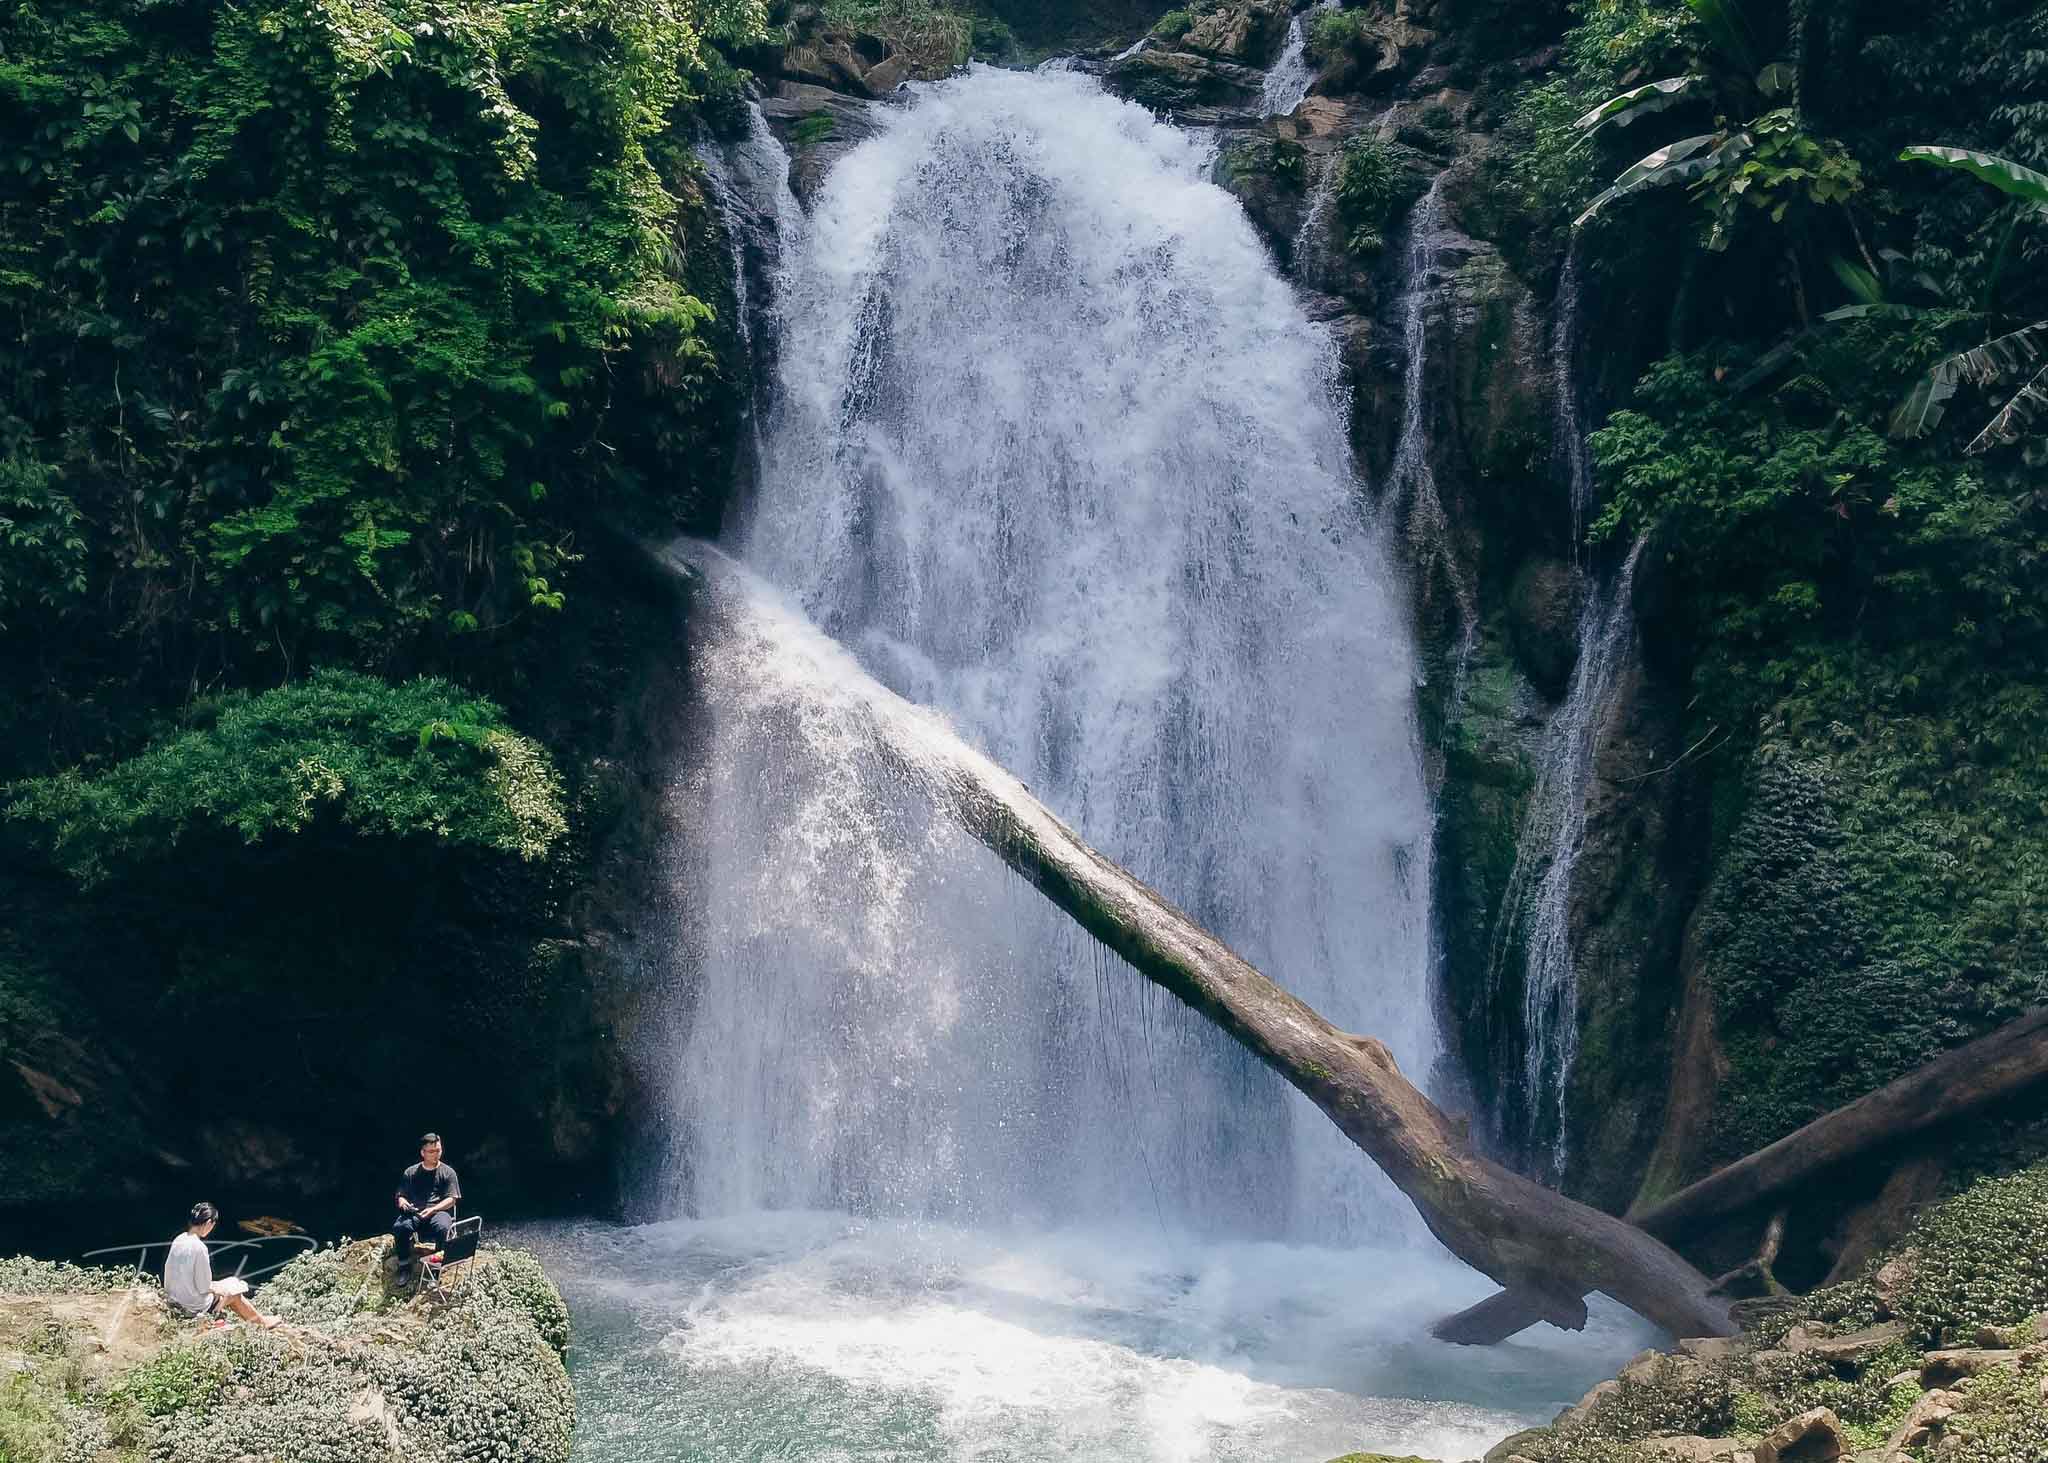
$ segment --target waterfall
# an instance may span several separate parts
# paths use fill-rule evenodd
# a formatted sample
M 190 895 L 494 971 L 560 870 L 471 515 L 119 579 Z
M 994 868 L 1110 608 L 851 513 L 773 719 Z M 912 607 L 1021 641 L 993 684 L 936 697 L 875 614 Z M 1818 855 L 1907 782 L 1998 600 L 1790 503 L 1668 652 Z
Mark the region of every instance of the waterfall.
M 1561 271 L 1553 316 L 1552 366 L 1555 448 L 1563 467 L 1571 519 L 1571 546 L 1575 561 L 1583 564 L 1586 521 L 1593 505 L 1594 482 L 1579 382 L 1579 327 L 1582 285 L 1578 234 L 1572 235 Z
M 1579 619 L 1577 659 L 1565 699 L 1548 724 L 1538 756 L 1537 776 L 1518 837 L 1516 860 L 1496 926 L 1491 982 L 1498 987 L 1516 934 L 1521 935 L 1523 1063 L 1519 1100 L 1507 1114 L 1509 1133 L 1546 1179 L 1560 1176 L 1567 1156 L 1566 1086 L 1578 1046 L 1577 968 L 1569 921 L 1573 878 L 1584 838 L 1598 736 L 1634 644 L 1633 582 L 1643 543 L 1638 540 L 1610 584 L 1588 596 Z
M 1262 116 L 1289 116 L 1306 97 L 1316 73 L 1306 56 L 1307 18 L 1312 15 L 1337 8 L 1340 0 L 1319 0 L 1309 11 L 1296 13 L 1291 17 L 1280 54 L 1268 70 L 1262 88 Z
M 1417 669 L 1387 533 L 1352 478 L 1333 344 L 1306 320 L 1234 201 L 1206 181 L 1213 146 L 1109 97 L 1083 73 L 974 71 L 890 108 L 826 179 L 807 220 L 785 204 L 787 159 L 758 133 L 718 157 L 715 181 L 779 234 L 740 257 L 774 361 L 761 393 L 757 481 L 724 547 L 677 545 L 692 580 L 688 689 L 663 868 L 672 892 L 640 943 L 668 950 L 670 1029 L 644 1032 L 668 1114 L 648 1197 L 662 1221 L 528 1230 L 578 1317 L 579 1455 L 594 1463 L 666 1458 L 894 1458 L 906 1463 L 1205 1463 L 1373 1452 L 1467 1458 L 1565 1404 L 1653 1338 L 1597 1296 L 1589 1334 L 1474 1351 L 1429 1341 L 1421 1327 L 1495 1289 L 1425 1238 L 1411 1208 L 1308 1101 L 1090 939 L 938 811 L 927 780 L 964 738 L 1006 764 L 1060 815 L 1342 1026 L 1385 1038 L 1410 1074 L 1426 1078 L 1439 1052 L 1429 991 L 1431 824 L 1412 709 Z
M 1593 583 L 1579 616 L 1576 659 L 1566 695 L 1546 727 L 1537 758 L 1537 775 L 1518 836 L 1516 857 L 1496 927 L 1489 981 L 1498 990 L 1518 940 L 1522 979 L 1520 1100 L 1507 1103 L 1502 1117 L 1509 1136 L 1546 1179 L 1561 1177 L 1567 1157 L 1567 1086 L 1579 1043 L 1577 956 L 1570 926 L 1574 874 L 1583 845 L 1598 737 L 1634 646 L 1633 585 L 1643 541 L 1638 540 L 1611 579 L 1603 583 L 1586 563 L 1583 530 L 1593 506 L 1594 484 L 1579 383 L 1578 342 L 1582 283 L 1575 242 L 1560 273 L 1552 347 L 1556 448 L 1571 526 L 1573 556 Z
M 1234 201 L 1205 180 L 1212 147 L 1106 95 L 1084 74 L 975 71 L 922 92 L 839 163 L 783 266 L 774 312 L 779 362 L 755 494 L 730 546 L 765 583 L 694 635 L 691 772 L 678 788 L 675 878 L 694 908 L 662 1202 L 695 1216 L 800 1208 L 949 1223 L 1130 1221 L 1188 1233 L 1337 1240 L 1411 1233 L 1413 1212 L 1308 1102 L 1099 948 L 934 813 L 873 741 L 819 630 L 893 691 L 944 714 L 1081 831 L 1342 1026 L 1384 1037 L 1409 1072 L 1427 1075 L 1438 1051 L 1429 990 L 1430 817 L 1412 712 L 1416 668 L 1389 548 L 1352 479 L 1335 351 L 1303 314 Z
M 1456 549 L 1435 476 L 1431 406 L 1435 399 L 1429 347 L 1433 314 L 1440 315 L 1446 307 L 1446 274 L 1452 245 L 1463 241 L 1446 217 L 1440 191 L 1447 173 L 1438 173 L 1411 212 L 1400 293 L 1404 351 L 1402 421 L 1387 484 L 1388 503 L 1404 516 L 1414 562 L 1424 574 L 1439 570 L 1452 597 L 1458 627 L 1453 702 L 1478 636 L 1477 590 Z

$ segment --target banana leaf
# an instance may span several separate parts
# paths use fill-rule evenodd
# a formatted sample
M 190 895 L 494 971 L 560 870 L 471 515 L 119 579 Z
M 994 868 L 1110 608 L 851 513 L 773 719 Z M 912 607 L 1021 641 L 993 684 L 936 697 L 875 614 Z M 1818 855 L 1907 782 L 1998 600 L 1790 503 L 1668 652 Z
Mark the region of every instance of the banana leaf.
M 1978 454 L 1995 446 L 2011 444 L 2025 437 L 2041 435 L 2048 426 L 2048 366 L 2043 366 L 2004 406 L 1965 448 L 1966 454 Z
M 1703 174 L 1730 148 L 1740 145 L 1741 150 L 1747 150 L 1748 139 L 1740 135 L 1722 141 L 1719 134 L 1704 134 L 1674 142 L 1647 155 L 1618 176 L 1613 184 L 1594 199 L 1574 222 L 1574 229 L 1583 226 L 1609 203 L 1652 187 L 1690 180 Z
M 1898 155 L 1901 161 L 1921 161 L 1965 171 L 1996 188 L 2048 212 L 2048 175 L 2000 156 L 1959 148 L 1920 145 L 1907 147 Z
M 1920 436 L 1936 427 L 1961 382 L 1985 386 L 2019 371 L 2034 369 L 2034 363 L 2048 353 L 2048 320 L 2038 321 L 1937 362 L 1917 383 L 1894 413 L 1888 429 L 1893 437 L 1908 438 Z M 1965 451 L 1974 452 L 2020 436 L 2038 414 L 2040 377 L 2034 376 Z M 1992 437 L 1992 431 L 2003 423 L 2013 436 Z
M 1667 109 L 1689 99 L 1694 90 L 1704 85 L 1705 79 L 1696 75 L 1681 75 L 1650 82 L 1611 97 L 1576 120 L 1574 127 L 1590 134 L 1611 122 L 1626 127 L 1638 117 Z

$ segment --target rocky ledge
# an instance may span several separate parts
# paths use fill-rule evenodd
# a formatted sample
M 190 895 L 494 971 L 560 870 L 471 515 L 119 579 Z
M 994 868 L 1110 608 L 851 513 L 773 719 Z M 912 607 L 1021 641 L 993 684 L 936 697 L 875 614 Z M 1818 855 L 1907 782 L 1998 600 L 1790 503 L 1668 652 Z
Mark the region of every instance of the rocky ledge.
M 155 1283 L 126 1273 L 18 1259 L 0 1260 L 0 1459 L 21 1463 L 452 1463 L 566 1463 L 576 1408 L 562 1358 L 570 1336 L 566 1306 L 536 1260 L 520 1249 L 488 1248 L 451 1280 L 446 1299 L 390 1289 L 384 1260 L 389 1241 L 365 1241 L 300 1257 L 258 1289 L 258 1302 L 287 1323 L 268 1333 L 238 1323 L 208 1328 L 172 1315 Z
M 1740 1337 L 1680 1340 L 1670 1352 L 1646 1351 L 1547 1426 L 1514 1435 L 1490 1450 L 1483 1463 L 1990 1463 L 2044 1463 L 2048 1458 L 2048 1163 L 2016 1174 L 1986 1180 L 1926 1212 L 1900 1247 L 1881 1257 L 1858 1279 L 1805 1295 L 1767 1294 L 1737 1304 L 1746 1329 Z

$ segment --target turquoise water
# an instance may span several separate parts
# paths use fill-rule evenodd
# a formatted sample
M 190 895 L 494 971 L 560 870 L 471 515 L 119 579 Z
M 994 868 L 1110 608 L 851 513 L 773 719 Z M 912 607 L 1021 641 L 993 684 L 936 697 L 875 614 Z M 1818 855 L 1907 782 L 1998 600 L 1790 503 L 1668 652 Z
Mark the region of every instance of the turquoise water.
M 1543 1326 L 1495 1349 L 1454 1348 L 1428 1339 L 1425 1328 L 1438 1314 L 1487 1294 L 1489 1283 L 1446 1257 L 1252 1243 L 1205 1244 L 1156 1231 L 1078 1230 L 1017 1234 L 864 1221 L 835 1213 L 790 1212 L 632 1228 L 592 1223 L 520 1227 L 514 1238 L 538 1250 L 568 1297 L 576 1328 L 570 1366 L 580 1402 L 577 1458 L 586 1463 L 795 1459 L 951 1463 L 1316 1463 L 1355 1449 L 1474 1459 L 1505 1434 L 1548 1418 L 1657 1337 L 1627 1312 L 1597 1300 L 1587 1332 L 1571 1336 Z

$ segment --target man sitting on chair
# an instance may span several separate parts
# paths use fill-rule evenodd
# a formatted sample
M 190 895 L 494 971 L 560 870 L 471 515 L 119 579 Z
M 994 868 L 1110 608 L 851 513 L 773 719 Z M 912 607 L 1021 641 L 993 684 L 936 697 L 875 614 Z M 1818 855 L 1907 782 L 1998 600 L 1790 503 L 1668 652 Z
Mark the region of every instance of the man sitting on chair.
M 396 1259 L 402 1267 L 411 1265 L 416 1240 L 423 1240 L 430 1251 L 444 1245 L 454 1221 L 454 1211 L 460 1196 L 459 1180 L 453 1166 L 442 1162 L 442 1143 L 439 1135 L 430 1131 L 421 1137 L 420 1162 L 405 1169 L 395 1195 L 399 1214 L 393 1226 Z

